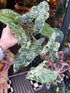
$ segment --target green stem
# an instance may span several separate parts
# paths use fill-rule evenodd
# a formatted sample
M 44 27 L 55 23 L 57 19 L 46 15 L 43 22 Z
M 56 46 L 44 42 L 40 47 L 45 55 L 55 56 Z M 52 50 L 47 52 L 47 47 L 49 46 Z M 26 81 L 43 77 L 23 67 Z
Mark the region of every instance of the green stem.
M 44 55 L 45 61 L 47 61 L 47 59 L 46 55 Z

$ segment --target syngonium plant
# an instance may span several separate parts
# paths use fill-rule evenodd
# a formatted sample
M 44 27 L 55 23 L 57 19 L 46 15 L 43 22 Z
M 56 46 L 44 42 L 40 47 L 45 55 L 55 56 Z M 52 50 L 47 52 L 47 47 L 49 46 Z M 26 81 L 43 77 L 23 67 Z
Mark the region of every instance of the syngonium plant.
M 51 59 L 53 62 L 57 62 L 58 60 L 58 53 L 57 53 L 60 46 L 60 42 L 61 43 L 63 39 L 63 34 L 61 30 L 60 32 L 60 30 L 56 28 L 52 28 L 50 25 L 45 22 L 49 17 L 49 6 L 47 2 L 45 1 L 44 1 L 42 2 L 38 5 L 37 6 L 33 6 L 30 11 L 26 13 L 21 16 L 21 15 L 17 13 L 12 10 L 8 9 L 1 9 L 0 12 L 0 21 L 4 23 L 9 26 L 12 30 L 12 32 L 16 37 L 18 39 L 18 43 L 22 46 L 21 47 L 16 55 L 15 54 L 14 61 L 14 72 L 16 72 L 21 69 L 21 68 L 30 64 L 36 56 L 41 55 L 45 57 L 49 52 Z M 28 74 L 27 73 L 27 78 L 29 79 L 33 79 L 40 82 L 41 83 L 51 82 L 55 80 L 57 77 L 58 72 L 59 72 L 58 70 L 54 71 L 49 69 L 45 69 L 43 65 L 47 63 L 47 59 L 45 58 L 43 62 L 39 65 L 36 67 L 31 67 L 31 68 Z M 22 25 L 26 25 L 23 23 L 26 23 L 32 22 L 33 21 L 34 26 L 32 26 L 33 28 L 29 29 L 27 27 L 29 35 L 26 34 L 24 29 L 22 27 L 20 23 L 22 23 L 24 24 Z M 49 38 L 48 42 L 44 47 L 43 49 L 42 44 L 44 42 L 44 38 L 41 38 L 37 40 L 34 36 L 38 34 L 39 33 L 44 36 Z M 32 29 L 33 29 L 34 33 L 34 34 L 31 33 Z M 30 35 L 33 39 L 32 42 L 30 37 Z

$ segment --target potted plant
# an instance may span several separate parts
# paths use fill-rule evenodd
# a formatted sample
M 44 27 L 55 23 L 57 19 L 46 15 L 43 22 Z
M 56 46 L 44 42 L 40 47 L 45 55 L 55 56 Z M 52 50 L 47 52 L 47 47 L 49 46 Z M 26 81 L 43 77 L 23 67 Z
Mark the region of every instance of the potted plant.
M 22 16 L 19 14 L 10 9 L 1 9 L 0 12 L 0 21 L 6 24 L 11 28 L 13 33 L 16 37 L 18 40 L 18 44 L 22 45 L 21 46 L 21 47 L 18 52 L 19 53 L 15 55 L 14 60 L 14 68 L 13 66 L 14 72 L 16 72 L 21 69 L 21 68 L 30 64 L 37 55 L 43 56 L 43 62 L 39 65 L 36 67 L 31 67 L 30 71 L 29 72 L 26 77 L 28 78 L 26 79 L 34 79 L 35 81 L 39 81 L 41 83 L 47 83 L 51 84 L 51 82 L 55 83 L 54 82 L 57 78 L 62 73 L 60 67 L 61 65 L 61 67 L 65 66 L 63 65 L 64 63 L 63 58 L 63 54 L 62 52 L 58 52 L 60 46 L 60 42 L 61 43 L 63 39 L 63 35 L 62 31 L 61 31 L 57 28 L 53 28 L 48 24 L 45 22 L 49 17 L 49 6 L 47 2 L 44 1 L 42 2 L 37 6 L 33 6 L 30 11 L 22 15 Z M 41 38 L 37 40 L 35 37 L 38 33 L 42 35 L 45 36 Z M 43 47 L 42 45 L 44 41 L 46 39 L 44 38 L 45 37 L 48 37 L 49 39 Z M 25 26 L 27 29 L 27 31 L 26 31 L 23 29 Z M 29 25 L 32 21 L 33 24 Z M 23 27 L 22 29 L 22 25 Z M 62 65 L 61 63 L 62 61 Z

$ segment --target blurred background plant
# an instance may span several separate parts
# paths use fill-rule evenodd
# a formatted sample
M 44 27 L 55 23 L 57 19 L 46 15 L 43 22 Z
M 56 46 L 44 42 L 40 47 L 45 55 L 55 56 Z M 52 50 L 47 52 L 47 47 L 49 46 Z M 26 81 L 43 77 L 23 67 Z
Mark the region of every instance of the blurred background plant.
M 54 87 L 54 91 L 55 89 L 56 93 L 70 93 L 70 84 L 66 85 L 66 84 L 63 80 L 62 83 L 55 86 Z
M 56 9 L 55 16 L 58 20 L 64 13 L 66 8 L 66 0 L 56 0 Z

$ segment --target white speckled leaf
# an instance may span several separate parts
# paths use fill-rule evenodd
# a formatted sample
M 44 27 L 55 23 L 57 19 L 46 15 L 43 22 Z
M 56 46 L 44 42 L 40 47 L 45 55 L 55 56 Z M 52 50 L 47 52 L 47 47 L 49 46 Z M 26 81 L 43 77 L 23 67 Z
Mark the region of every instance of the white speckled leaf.
M 18 22 L 16 22 L 16 20 L 18 17 L 21 17 L 21 15 L 13 11 L 13 10 L 10 9 L 2 9 L 0 10 L 0 21 L 9 26 L 11 29 L 16 38 L 18 39 L 18 43 L 22 45 L 22 43 L 26 43 L 26 39 L 28 40 L 28 37 L 26 35 L 22 27 Z M 23 32 L 23 35 L 22 35 Z M 25 39 L 25 38 L 27 38 Z
M 42 2 L 37 6 L 33 6 L 31 10 L 25 14 L 21 15 L 23 16 L 17 19 L 18 22 L 32 22 L 30 21 L 35 20 L 34 29 L 35 34 L 39 33 L 39 31 L 40 33 L 44 25 L 45 20 L 47 20 L 49 16 L 48 10 L 49 12 L 49 6 L 47 2 L 45 1 L 44 1 Z
M 22 68 L 22 67 L 26 66 L 31 63 L 34 58 L 38 55 L 39 55 L 42 49 L 41 44 L 43 43 L 44 39 L 43 38 L 38 40 L 37 40 L 33 42 L 33 43 L 28 49 L 27 45 L 26 47 L 22 47 L 19 51 L 19 53 L 15 56 L 14 61 L 14 71 L 16 72 Z
M 54 31 L 53 32 L 49 38 L 49 40 L 47 44 L 46 44 L 41 52 L 41 55 L 44 55 L 49 52 L 50 54 L 50 55 L 52 62 L 57 62 L 58 60 L 58 53 L 57 53 L 59 49 L 60 45 L 61 40 L 62 42 L 63 37 L 63 33 L 59 30 L 56 28 L 52 30 Z

